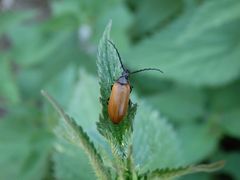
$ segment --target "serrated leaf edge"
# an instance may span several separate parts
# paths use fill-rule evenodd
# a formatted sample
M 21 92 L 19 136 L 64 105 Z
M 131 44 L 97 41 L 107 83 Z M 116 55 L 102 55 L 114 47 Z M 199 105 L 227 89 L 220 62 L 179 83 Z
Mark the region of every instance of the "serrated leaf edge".
M 110 95 L 111 91 L 110 87 L 121 74 L 118 74 L 121 67 L 119 62 L 115 59 L 116 61 L 112 62 L 109 61 L 114 59 L 114 58 L 118 58 L 116 51 L 107 41 L 110 39 L 110 33 L 112 24 L 111 20 L 107 25 L 104 31 L 101 39 L 98 46 L 98 52 L 97 61 L 98 73 L 100 88 L 100 101 L 102 110 L 99 117 L 99 121 L 97 123 L 97 129 L 101 135 L 105 137 L 109 143 L 111 147 L 113 155 L 117 156 L 121 159 L 125 159 L 126 157 L 128 146 L 128 142 L 131 137 L 133 128 L 132 129 L 133 121 L 134 117 L 136 113 L 136 105 L 131 103 L 130 104 L 127 115 L 124 118 L 120 123 L 116 125 L 112 123 L 108 116 L 107 108 L 107 99 Z M 108 78 L 103 78 L 108 74 Z M 118 65 L 120 69 L 116 68 Z M 113 66 L 115 69 L 113 71 Z M 117 62 L 117 66 L 116 65 Z
M 166 180 L 178 177 L 185 175 L 190 174 L 201 172 L 207 172 L 207 173 L 211 172 L 216 171 L 223 167 L 225 163 L 225 161 L 219 161 L 214 163 L 208 164 L 204 164 L 188 166 L 184 167 L 174 168 L 170 168 L 158 169 L 151 171 L 149 171 L 139 176 L 139 179 L 152 179 L 156 178 L 162 180 Z
M 41 92 L 43 96 L 47 99 L 59 114 L 59 115 L 63 117 L 63 119 L 66 123 L 73 131 L 73 132 L 78 138 L 78 140 L 81 146 L 88 156 L 92 166 L 95 170 L 96 176 L 100 179 L 107 179 L 105 180 L 111 179 L 111 175 L 109 169 L 106 168 L 101 157 L 98 153 L 94 145 L 90 140 L 89 136 L 84 131 L 81 126 L 78 125 L 74 120 L 74 119 L 67 115 L 61 107 L 46 91 L 42 90 Z

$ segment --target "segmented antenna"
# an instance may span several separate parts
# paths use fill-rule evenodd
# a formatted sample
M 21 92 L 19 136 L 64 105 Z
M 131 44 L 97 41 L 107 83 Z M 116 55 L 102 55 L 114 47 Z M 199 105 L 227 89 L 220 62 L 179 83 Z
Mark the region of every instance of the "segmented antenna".
M 119 61 L 120 61 L 121 66 L 124 71 L 126 71 L 126 69 L 123 65 L 120 54 L 118 50 L 114 44 L 114 43 L 109 40 L 108 41 L 113 47 L 117 53 Z
M 163 71 L 157 68 L 146 68 L 138 70 L 134 71 L 129 73 L 132 74 L 138 73 L 144 71 L 149 71 L 153 70 L 154 71 L 158 71 L 162 73 L 163 73 Z

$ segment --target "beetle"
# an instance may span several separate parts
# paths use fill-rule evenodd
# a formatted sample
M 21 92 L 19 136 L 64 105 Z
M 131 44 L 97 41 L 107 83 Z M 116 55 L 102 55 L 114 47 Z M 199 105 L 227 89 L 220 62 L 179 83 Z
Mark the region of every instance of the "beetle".
M 116 52 L 121 65 L 121 67 L 123 70 L 122 74 L 115 82 L 112 86 L 110 95 L 108 103 L 108 113 L 109 117 L 114 124 L 119 124 L 123 119 L 127 113 L 128 108 L 130 101 L 129 97 L 132 89 L 130 85 L 129 79 L 130 75 L 144 71 L 151 71 L 149 70 L 158 71 L 162 73 L 163 73 L 160 69 L 156 68 L 146 68 L 138 70 L 131 72 L 126 68 L 124 66 L 121 59 L 120 54 L 115 45 L 109 39 L 108 42 L 112 45 Z

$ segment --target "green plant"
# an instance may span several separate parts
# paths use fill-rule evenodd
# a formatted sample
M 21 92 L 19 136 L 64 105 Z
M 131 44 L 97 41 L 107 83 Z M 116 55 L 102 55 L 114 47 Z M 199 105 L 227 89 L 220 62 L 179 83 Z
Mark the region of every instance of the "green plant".
M 136 114 L 137 108 L 136 104 L 131 103 L 127 115 L 121 123 L 117 125 L 113 124 L 109 119 L 107 112 L 107 100 L 110 94 L 111 86 L 121 73 L 121 69 L 116 52 L 107 42 L 110 38 L 111 21 L 106 28 L 102 38 L 99 44 L 97 64 L 100 88 L 100 102 L 102 106 L 102 110 L 97 123 L 97 128 L 100 134 L 106 139 L 111 151 L 110 152 L 108 147 L 104 147 L 104 143 L 98 145 L 97 142 L 91 142 L 93 141 L 81 126 L 79 122 L 67 115 L 57 102 L 46 92 L 42 90 L 42 93 L 50 102 L 62 117 L 56 134 L 59 135 L 69 143 L 70 142 L 81 147 L 87 155 L 96 175 L 100 179 L 156 179 L 170 179 L 184 175 L 199 172 L 211 172 L 217 170 L 223 166 L 224 162 L 222 161 L 206 165 L 186 165 L 180 156 L 180 148 L 178 144 L 178 140 L 172 128 L 165 119 L 161 117 L 144 102 L 138 109 L 138 113 Z M 135 96 L 136 101 L 141 101 Z M 162 158 L 155 159 L 158 155 Z M 95 109 L 89 109 L 90 112 Z M 97 150 L 96 146 L 100 147 Z

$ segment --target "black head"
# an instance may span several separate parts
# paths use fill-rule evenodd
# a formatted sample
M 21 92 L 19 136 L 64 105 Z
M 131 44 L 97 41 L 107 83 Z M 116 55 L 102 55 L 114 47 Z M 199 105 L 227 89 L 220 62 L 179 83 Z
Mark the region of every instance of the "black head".
M 129 83 L 128 78 L 129 80 L 129 70 L 125 69 L 126 70 L 123 70 L 122 74 L 117 81 L 118 83 L 123 84 L 121 85 L 128 84 Z
M 161 72 L 162 73 L 164 72 L 157 68 L 146 68 L 138 70 L 131 72 L 126 68 L 124 66 L 122 62 L 120 54 L 118 50 L 114 44 L 114 43 L 109 40 L 107 41 L 113 46 L 117 53 L 119 61 L 120 61 L 121 66 L 123 70 L 122 74 L 117 81 L 118 83 L 122 84 L 126 84 L 130 83 L 128 81 L 130 74 L 133 74 L 138 73 L 144 71 L 148 71 L 152 70 Z

